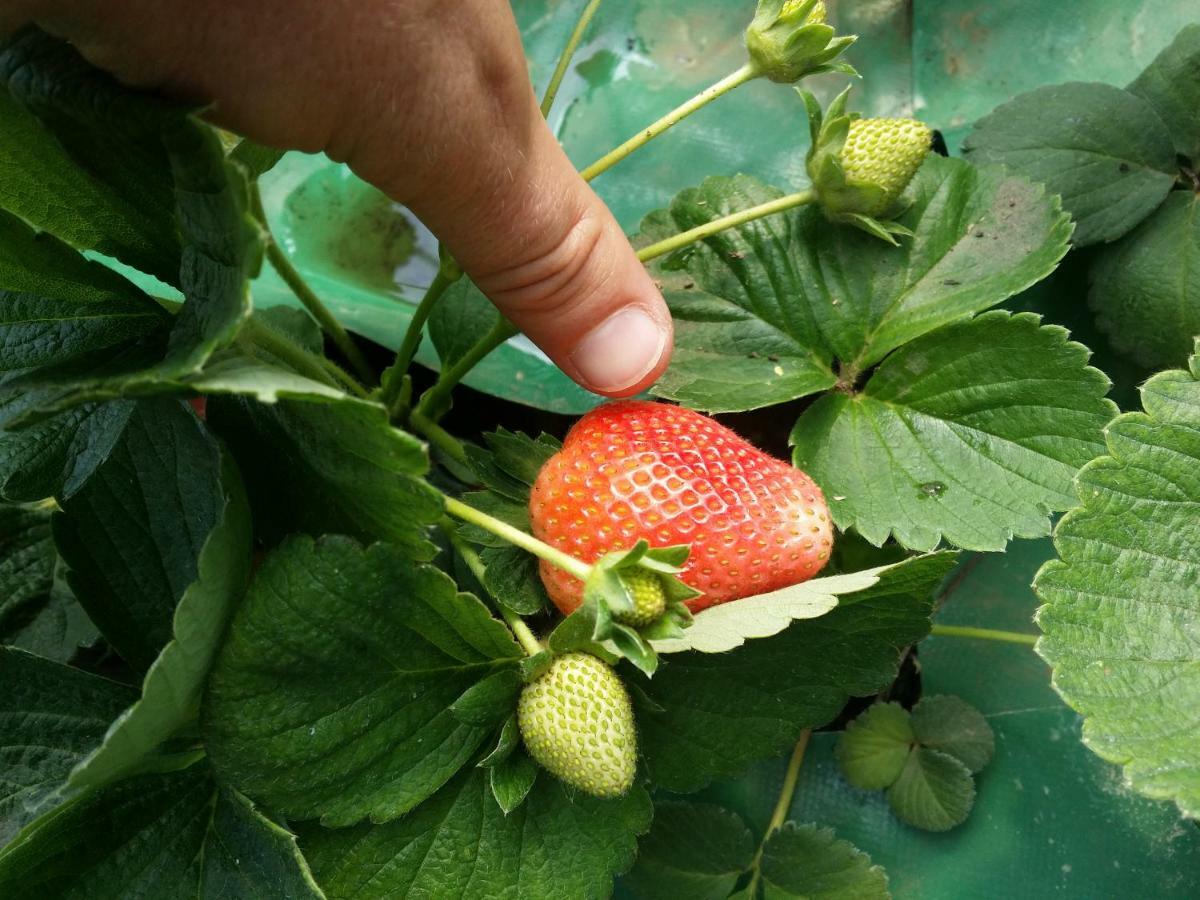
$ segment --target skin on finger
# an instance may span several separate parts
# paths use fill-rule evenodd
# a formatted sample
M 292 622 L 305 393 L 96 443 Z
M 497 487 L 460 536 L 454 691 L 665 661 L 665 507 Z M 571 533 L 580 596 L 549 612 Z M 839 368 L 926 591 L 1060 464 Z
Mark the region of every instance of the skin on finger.
M 669 359 L 672 333 L 667 307 L 607 208 L 579 177 L 542 118 L 529 79 L 517 27 L 507 0 L 457 0 L 451 11 L 442 0 L 172 0 L 12 0 L 2 19 L 12 25 L 27 19 L 72 40 L 87 58 L 129 83 L 210 105 L 210 118 L 270 146 L 325 152 L 411 209 L 442 239 L 460 264 L 497 306 L 572 378 L 598 393 L 620 396 L 638 391 L 657 378 Z

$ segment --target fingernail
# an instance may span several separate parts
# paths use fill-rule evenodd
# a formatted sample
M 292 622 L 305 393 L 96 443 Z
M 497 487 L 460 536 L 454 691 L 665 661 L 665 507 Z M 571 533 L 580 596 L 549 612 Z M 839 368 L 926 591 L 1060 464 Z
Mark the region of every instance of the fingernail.
M 569 358 L 588 387 L 598 392 L 609 393 L 622 391 L 636 385 L 658 364 L 666 343 L 666 332 L 645 312 L 636 308 L 627 308 L 612 315 L 586 335 Z

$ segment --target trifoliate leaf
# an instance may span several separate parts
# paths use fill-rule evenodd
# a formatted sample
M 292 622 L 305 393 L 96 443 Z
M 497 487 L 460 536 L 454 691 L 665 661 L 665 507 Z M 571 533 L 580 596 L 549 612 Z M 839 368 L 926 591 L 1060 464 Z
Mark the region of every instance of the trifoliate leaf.
M 898 778 L 887 791 L 887 799 L 893 811 L 900 820 L 914 827 L 929 831 L 946 831 L 965 821 L 974 803 L 975 787 L 970 771 L 964 764 L 950 755 L 923 747 L 916 747 L 911 752 Z
M 1200 106 L 1200 24 L 1192 24 L 1184 27 L 1173 40 L 1127 88 L 1130 93 L 1144 99 L 1155 109 L 1170 131 L 1177 152 L 1195 163 L 1200 160 L 1200 117 L 1196 114 Z
M 538 774 L 538 768 L 531 758 L 523 752 L 519 752 L 488 768 L 489 786 L 497 803 L 507 816 L 521 805 L 534 785 Z
M 894 679 L 902 649 L 927 635 L 932 592 L 954 563 L 954 554 L 935 554 L 885 572 L 876 585 L 846 597 L 854 600 L 820 618 L 798 621 L 775 636 L 749 642 L 723 655 L 693 652 L 672 654 L 651 681 L 628 677 L 651 703 L 635 703 L 639 746 L 652 782 L 675 792 L 694 792 L 717 778 L 739 775 L 748 762 L 777 755 L 792 747 L 803 729 L 825 724 L 836 716 L 850 696 L 870 696 Z
M 1187 369 L 1164 372 L 1147 381 L 1141 392 L 1145 412 L 1122 415 L 1107 428 L 1107 454 L 1084 467 L 1076 481 L 1081 507 L 1067 514 L 1054 532 L 1059 559 L 1045 564 L 1033 586 L 1044 603 L 1036 618 L 1044 633 L 1037 649 L 1053 668 L 1053 683 L 1066 702 L 1084 716 L 1084 742 L 1103 758 L 1123 765 L 1132 788 L 1151 797 L 1174 800 L 1187 815 L 1200 818 L 1200 725 L 1194 713 L 1200 694 L 1200 540 L 1200 344 Z
M 1090 274 L 1089 302 L 1097 316 L 1097 323 L 1115 349 L 1147 368 L 1184 364 L 1192 348 L 1192 338 L 1200 332 L 1200 196 L 1190 191 L 1173 191 L 1154 214 L 1094 262 Z
M 597 899 L 610 897 L 613 875 L 627 869 L 635 859 L 636 837 L 649 827 L 652 811 L 648 796 L 640 786 L 618 800 L 600 800 L 579 792 L 572 792 L 554 778 L 538 777 L 522 805 L 506 816 L 492 795 L 486 769 L 467 770 L 406 816 L 386 824 L 331 830 L 308 824 L 301 830 L 301 846 L 329 900 L 347 900 L 365 895 L 396 897 L 511 897 L 519 884 L 521 896 Z
M 141 698 L 113 722 L 102 744 L 75 768 L 69 781 L 72 789 L 101 786 L 135 771 L 168 739 L 195 720 L 206 678 L 236 605 L 241 601 L 250 574 L 252 537 L 249 512 L 241 480 L 226 451 L 221 450 L 216 484 L 205 486 L 219 495 L 217 517 L 208 533 L 196 535 L 201 542 L 194 564 L 195 579 L 186 587 L 171 619 L 171 638 L 150 667 L 143 681 Z M 176 466 L 196 465 L 195 455 L 175 459 Z M 178 493 L 182 498 L 187 482 L 178 485 Z M 167 449 L 160 443 L 160 450 L 166 455 Z
M 441 497 L 421 478 L 430 466 L 423 446 L 416 438 L 391 426 L 386 411 L 378 404 L 345 396 L 339 398 L 279 396 L 274 404 L 259 404 L 244 398 L 212 397 L 208 407 L 208 422 L 229 444 L 245 477 L 258 532 L 274 538 L 299 530 L 315 534 L 346 533 L 366 540 L 387 539 L 417 558 L 431 558 L 433 550 L 425 531 L 444 514 Z
M 101 742 L 113 717 L 137 698 L 134 689 L 6 646 L 0 652 L 0 843 L 6 843 L 19 828 L 55 804 L 72 768 Z
M 973 773 L 978 773 L 991 761 L 995 748 L 994 734 L 985 717 L 977 710 L 958 697 L 947 695 L 924 696 L 914 707 L 911 716 L 911 731 L 922 746 L 945 753 L 959 760 Z
M 28 826 L 0 855 L 0 895 L 9 896 L 80 897 L 162 897 L 225 900 L 232 897 L 252 897 L 256 900 L 319 900 L 322 895 L 297 848 L 293 835 L 256 810 L 244 797 L 216 785 L 203 766 L 170 775 L 143 775 L 79 797 Z
M 413 563 L 394 545 L 380 543 L 365 549 L 347 538 L 292 537 L 264 559 L 233 622 L 210 679 L 202 717 L 207 750 L 222 780 L 290 818 L 320 817 L 330 825 L 347 825 L 367 819 L 387 822 L 430 797 L 471 759 L 494 729 L 462 722 L 451 707 L 469 688 L 502 669 L 515 667 L 522 654 L 507 628 L 471 595 L 458 593 L 449 577 L 434 568 Z M 512 712 L 511 701 L 498 714 Z
M 964 315 L 991 307 L 1047 275 L 1066 251 L 1071 223 L 1042 187 L 994 168 L 976 169 L 962 161 L 930 157 L 909 187 L 914 201 L 899 220 L 915 233 L 898 248 L 888 248 L 855 228 L 829 223 L 818 209 L 807 207 L 730 229 L 668 257 L 656 269 L 677 324 L 673 362 L 655 389 L 661 395 L 709 411 L 737 411 L 778 403 L 834 386 L 840 379 L 848 384 L 899 346 Z M 669 210 L 653 213 L 642 223 L 643 241 L 658 240 L 731 212 L 781 195 L 746 176 L 711 179 L 678 195 Z
M 1047 86 L 1019 95 L 980 120 L 965 142 L 964 153 L 974 164 L 1000 163 L 1060 194 L 1064 207 L 1078 223 L 1072 240 L 1079 246 L 1117 239 L 1152 212 L 1164 200 L 1178 173 L 1171 133 L 1149 103 L 1119 88 L 1099 83 L 1072 82 Z
M 908 712 L 897 703 L 879 703 L 872 706 L 849 724 L 836 745 L 836 757 L 843 775 L 852 785 L 865 790 L 877 790 L 889 787 L 897 780 L 916 741 Z
M 1071 480 L 1078 468 L 1101 448 L 1101 429 L 1116 409 L 1104 396 L 1110 384 L 1105 374 L 1087 365 L 1088 349 L 1067 339 L 1065 328 L 1040 324 L 1038 316 L 995 311 L 933 331 L 886 358 L 858 393 L 831 393 L 807 409 L 791 434 L 794 464 L 811 475 L 828 497 L 832 516 L 841 529 L 853 528 L 877 546 L 891 535 L 911 549 L 932 549 L 944 538 L 958 547 L 1001 551 L 1012 536 L 1033 537 L 1049 533 L 1049 513 L 1072 505 Z
M 683 896 L 693 900 L 726 900 L 740 877 L 751 865 L 758 842 L 740 816 L 713 804 L 668 800 L 655 803 L 653 826 L 639 843 L 637 863 L 621 881 L 640 900 L 674 900 Z
M 889 896 L 887 875 L 879 865 L 873 865 L 869 856 L 845 840 L 838 840 L 831 829 L 788 822 L 767 841 L 761 862 L 764 900 L 887 900 Z

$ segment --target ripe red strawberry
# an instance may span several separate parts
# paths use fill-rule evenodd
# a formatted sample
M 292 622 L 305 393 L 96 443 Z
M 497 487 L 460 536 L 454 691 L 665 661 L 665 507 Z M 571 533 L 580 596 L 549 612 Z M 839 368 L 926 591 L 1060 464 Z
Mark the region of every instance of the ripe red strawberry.
M 687 603 L 694 610 L 802 582 L 819 572 L 828 559 L 832 544 L 832 526 L 822 492 L 806 474 L 750 446 L 745 440 L 707 416 L 685 408 L 648 401 L 621 401 L 601 406 L 582 417 L 568 433 L 563 448 L 548 461 L 538 475 L 530 499 L 531 529 L 538 538 L 590 564 L 609 551 L 627 548 L 643 537 L 656 547 L 690 543 L 692 549 L 681 579 L 704 594 Z M 540 574 L 558 609 L 567 614 L 581 603 L 582 582 L 543 561 Z

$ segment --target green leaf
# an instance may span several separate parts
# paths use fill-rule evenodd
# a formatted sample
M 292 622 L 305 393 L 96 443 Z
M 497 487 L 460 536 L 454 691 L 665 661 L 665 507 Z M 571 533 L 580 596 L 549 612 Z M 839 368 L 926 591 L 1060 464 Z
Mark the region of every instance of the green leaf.
M 61 800 L 58 795 L 73 767 L 102 740 L 111 720 L 136 697 L 136 692 L 125 686 L 6 646 L 0 651 L 0 843 L 5 843 L 24 825 Z
M 57 554 L 50 534 L 50 510 L 45 508 L 26 508 L 15 506 L 0 506 L 0 628 L 7 629 L 7 623 L 28 605 L 45 599 L 49 594 L 52 585 Z
M 521 690 L 523 683 L 516 669 L 503 669 L 470 686 L 450 706 L 451 712 L 463 723 L 476 726 L 493 727 L 508 719 L 516 707 L 517 697 Z
M 794 464 L 811 475 L 826 494 L 835 523 L 843 530 L 853 527 L 870 542 L 880 546 L 890 534 L 910 549 L 932 549 L 943 539 L 968 549 L 1001 550 L 1012 536 L 1036 537 L 1049 533 L 1049 513 L 1072 506 L 1071 480 L 1078 468 L 1099 451 L 1102 427 L 1116 409 L 1104 396 L 1110 383 L 1101 371 L 1087 366 L 1088 349 L 1068 340 L 1065 328 L 1040 324 L 1038 316 L 995 311 L 934 331 L 887 357 L 858 394 L 831 393 L 807 409 L 791 434 Z
M 441 496 L 420 478 L 430 467 L 424 448 L 417 439 L 391 426 L 382 405 L 345 396 L 334 398 L 279 396 L 272 406 L 238 398 L 213 397 L 208 408 L 208 422 L 229 444 L 245 477 L 259 534 L 275 538 L 299 530 L 317 534 L 341 532 L 366 540 L 385 539 L 395 543 L 415 558 L 431 558 L 434 549 L 426 537 L 426 530 L 444 514 Z
M 176 604 L 196 579 L 202 546 L 220 518 L 223 504 L 218 445 L 185 403 L 173 399 L 140 400 L 116 448 L 84 487 L 63 504 L 64 513 L 54 518 L 55 541 L 70 570 L 68 580 L 82 605 L 113 647 L 134 667 L 145 671 L 170 639 Z
M 1171 193 L 1161 208 L 1093 263 L 1090 275 L 1089 303 L 1097 314 L 1097 325 L 1105 332 L 1114 348 L 1147 368 L 1184 364 L 1191 350 L 1193 337 L 1200 332 L 1200 197 L 1188 190 Z
M 246 138 L 241 138 L 228 154 L 228 158 L 243 168 L 249 180 L 256 180 L 275 166 L 282 158 L 286 151 L 266 146 Z
M 900 775 L 916 740 L 908 711 L 897 703 L 876 703 L 849 724 L 836 744 L 836 756 L 843 775 L 853 786 L 866 790 L 877 790 L 890 787 Z
M 1200 115 L 1196 114 L 1200 106 L 1200 24 L 1192 24 L 1184 27 L 1173 40 L 1127 88 L 1129 92 L 1144 99 L 1155 109 L 1170 131 L 1177 152 L 1187 157 L 1195 164 L 1200 163 Z
M 671 655 L 652 680 L 634 682 L 657 709 L 635 703 L 640 747 L 652 782 L 676 793 L 695 791 L 718 778 L 738 775 L 748 762 L 781 754 L 793 746 L 802 730 L 826 724 L 836 716 L 850 697 L 874 695 L 894 678 L 902 649 L 928 634 L 933 590 L 953 564 L 954 554 L 936 554 L 887 571 L 874 586 L 852 595 L 856 600 L 817 619 L 797 621 L 779 635 L 750 642 L 725 654 L 689 652 Z
M 17 37 L 0 50 L 0 132 L 6 135 L 0 150 L 0 205 L 38 227 L 81 249 L 91 249 L 122 260 L 169 283 L 178 283 L 180 258 L 169 165 L 157 133 L 164 119 L 182 120 L 184 113 L 146 95 L 135 95 L 84 62 L 70 46 L 32 30 Z
M 377 544 L 365 549 L 347 538 L 292 537 L 268 556 L 255 576 L 212 673 L 201 719 L 208 751 L 221 779 L 291 818 L 321 817 L 327 825 L 349 825 L 363 820 L 386 821 L 409 811 L 442 787 L 477 751 L 493 728 L 464 723 L 450 708 L 468 689 L 498 671 L 515 666 L 522 654 L 506 627 L 470 595 L 458 593 L 449 578 L 434 568 L 415 564 L 393 545 Z M 512 712 L 511 701 L 491 721 Z
M 70 662 L 80 647 L 90 645 L 98 639 L 99 633 L 76 600 L 67 583 L 65 565 L 58 558 L 49 590 L 43 600 L 26 609 L 15 619 L 9 620 L 0 631 L 0 642 L 26 650 L 39 656 L 63 663 Z
M 870 857 L 847 841 L 837 839 L 831 829 L 788 822 L 767 841 L 761 862 L 764 900 L 887 900 L 890 896 L 887 875 L 879 865 L 872 865 Z
M 521 897 L 567 897 L 577 900 L 609 897 L 613 875 L 627 869 L 634 860 L 636 836 L 648 829 L 653 808 L 645 791 L 638 786 L 621 799 L 603 800 L 570 791 L 554 778 L 539 777 L 521 806 L 506 816 L 493 798 L 485 770 L 472 769 L 465 772 L 408 815 L 387 824 L 332 830 L 307 825 L 301 832 L 301 845 L 329 900 L 344 900 L 366 896 L 411 897 L 509 897 L 519 884 Z
M 136 771 L 169 738 L 195 720 L 206 679 L 234 611 L 245 590 L 250 573 L 252 538 L 248 506 L 239 474 L 226 453 L 221 453 L 219 475 L 219 514 L 210 531 L 201 536 L 202 543 L 195 564 L 196 578 L 188 585 L 173 614 L 171 638 L 151 666 L 144 679 L 141 697 L 112 724 L 103 743 L 71 773 L 71 788 L 97 787 Z
M 1113 240 L 1123 235 L 1154 210 L 1166 196 L 1178 174 L 1170 131 L 1149 103 L 1122 89 L 1101 83 L 1070 82 L 1029 91 L 1000 106 L 978 122 L 965 143 L 964 152 L 975 164 L 1000 163 L 1031 179 L 1045 184 L 1049 190 L 1062 196 L 1063 205 L 1078 223 L 1073 239 L 1077 246 Z
M 448 288 L 429 316 L 428 331 L 443 368 L 452 365 L 460 359 L 500 321 L 500 313 L 468 277 L 464 276 Z
M 539 561 L 530 554 L 514 547 L 509 546 L 500 548 L 482 547 L 479 555 L 486 568 L 481 583 L 491 597 L 518 615 L 533 615 L 541 611 L 549 605 L 549 599 L 539 573 Z
M 216 786 L 205 769 L 192 769 L 181 774 L 140 776 L 85 795 L 35 822 L 0 854 L 0 893 L 11 896 L 40 896 L 86 900 L 99 897 L 162 897 L 219 900 L 234 897 L 252 897 L 256 900 L 290 900 L 323 897 L 296 846 L 294 836 L 254 809 L 243 796 Z
M 535 783 L 538 773 L 538 766 L 523 752 L 518 752 L 489 768 L 489 785 L 497 803 L 506 815 L 510 814 L 522 804 Z
M 1044 603 L 1036 618 L 1044 633 L 1037 650 L 1053 668 L 1053 684 L 1068 704 L 1084 716 L 1084 742 L 1101 757 L 1125 766 L 1126 777 L 1135 790 L 1151 797 L 1174 800 L 1187 815 L 1200 818 L 1200 724 L 1194 714 L 1200 696 L 1200 566 L 1200 350 L 1199 344 L 1187 370 L 1164 371 L 1142 387 L 1143 413 L 1122 414 L 1107 429 L 1107 454 L 1084 467 L 1076 481 L 1082 506 L 1067 514 L 1054 532 L 1059 559 L 1048 562 L 1038 574 L 1033 588 Z
M 510 757 L 520 742 L 520 738 L 518 720 L 514 712 L 505 721 L 499 732 L 496 745 L 490 753 L 478 762 L 479 767 L 489 767 L 497 765 Z
M 921 745 L 954 757 L 961 762 L 973 773 L 978 773 L 991 761 L 995 748 L 994 734 L 986 719 L 979 711 L 958 697 L 949 695 L 924 696 L 912 710 L 911 721 L 912 732 Z
M 655 804 L 653 826 L 639 843 L 637 863 L 621 881 L 639 898 L 646 900 L 676 900 L 682 896 L 692 900 L 726 900 L 741 876 L 751 865 L 758 842 L 740 816 L 717 805 L 667 800 Z
M 899 777 L 887 792 L 888 802 L 896 816 L 905 823 L 922 830 L 939 832 L 949 830 L 965 821 L 974 803 L 975 787 L 970 771 L 961 761 L 947 754 L 923 747 L 916 747 L 911 752 Z
M 313 380 L 289 370 L 231 350 L 214 356 L 199 374 L 186 380 L 185 387 L 198 393 L 208 395 L 242 395 L 267 404 L 276 402 L 280 397 L 299 399 L 310 397 L 320 397 L 337 400 L 347 396 L 344 391 Z
M 1047 275 L 1066 251 L 1071 223 L 1043 188 L 996 168 L 976 169 L 960 160 L 930 157 L 909 187 L 914 200 L 900 221 L 915 233 L 898 248 L 881 247 L 878 240 L 853 228 L 830 224 L 818 210 L 808 207 L 721 232 L 686 252 L 684 261 L 660 264 L 661 269 L 686 265 L 686 272 L 660 272 L 676 323 L 676 349 L 672 365 L 656 389 L 661 395 L 712 411 L 738 411 L 797 398 L 835 385 L 834 360 L 842 382 L 849 383 L 896 348 L 963 315 L 991 307 Z M 669 212 L 652 213 L 643 224 L 643 238 L 658 240 L 747 204 L 780 196 L 743 175 L 733 179 L 714 178 L 680 196 Z

